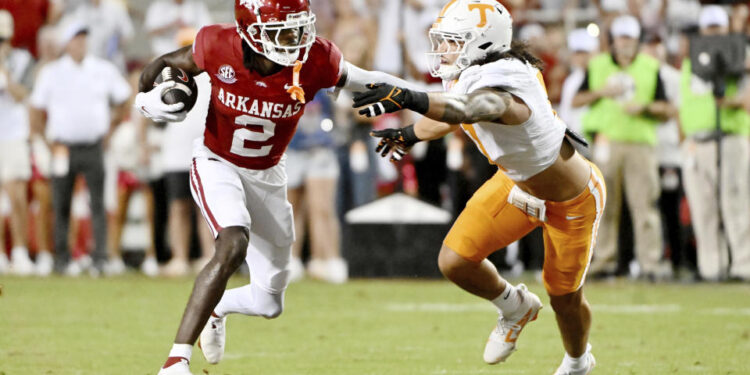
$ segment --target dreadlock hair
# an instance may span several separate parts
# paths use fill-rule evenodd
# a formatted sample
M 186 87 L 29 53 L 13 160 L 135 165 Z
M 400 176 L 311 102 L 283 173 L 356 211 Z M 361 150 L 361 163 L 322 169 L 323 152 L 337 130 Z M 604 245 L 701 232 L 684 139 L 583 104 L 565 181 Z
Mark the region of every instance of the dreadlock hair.
M 497 52 L 491 53 L 483 59 L 476 62 L 476 65 L 481 65 L 500 60 L 513 58 L 529 64 L 541 71 L 543 70 L 544 63 L 530 52 L 528 43 L 524 41 L 517 41 L 512 41 L 510 50 L 501 53 Z

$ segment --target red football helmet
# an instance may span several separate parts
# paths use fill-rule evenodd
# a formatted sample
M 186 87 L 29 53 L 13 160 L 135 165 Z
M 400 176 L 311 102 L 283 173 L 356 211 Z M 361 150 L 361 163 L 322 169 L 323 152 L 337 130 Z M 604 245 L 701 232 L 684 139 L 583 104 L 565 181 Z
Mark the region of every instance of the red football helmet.
M 256 52 L 264 56 L 275 63 L 286 66 L 293 66 L 297 60 L 302 62 L 306 61 L 310 48 L 315 40 L 315 16 L 310 9 L 309 0 L 235 0 L 235 14 L 237 30 L 242 39 Z M 295 37 L 290 40 L 289 35 Z M 280 40 L 283 35 L 284 41 Z

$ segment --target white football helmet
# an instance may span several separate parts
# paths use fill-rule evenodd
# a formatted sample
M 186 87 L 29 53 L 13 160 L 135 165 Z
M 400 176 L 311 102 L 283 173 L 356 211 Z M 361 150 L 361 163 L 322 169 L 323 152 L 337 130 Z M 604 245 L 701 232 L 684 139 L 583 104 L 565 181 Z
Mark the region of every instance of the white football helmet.
M 442 10 L 429 32 L 431 44 L 431 52 L 427 54 L 432 75 L 447 80 L 452 80 L 457 78 L 463 70 L 492 53 L 501 53 L 510 50 L 512 35 L 512 19 L 510 14 L 504 6 L 496 0 L 451 0 Z M 445 62 L 451 60 L 455 55 L 455 62 L 451 63 Z

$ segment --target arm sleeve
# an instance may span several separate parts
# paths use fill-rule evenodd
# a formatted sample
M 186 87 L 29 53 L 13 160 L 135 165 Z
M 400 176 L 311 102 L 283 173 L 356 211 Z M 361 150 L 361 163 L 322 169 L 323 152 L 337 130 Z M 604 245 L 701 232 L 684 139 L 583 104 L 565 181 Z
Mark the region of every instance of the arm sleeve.
M 348 62 L 345 62 L 347 74 L 346 81 L 343 87 L 350 91 L 357 92 L 366 90 L 366 85 L 372 83 L 386 83 L 395 86 L 417 91 L 425 91 L 423 87 L 406 81 L 391 75 L 378 71 L 368 71 L 360 68 Z
M 663 79 L 660 72 L 657 75 L 657 84 L 655 92 L 654 101 L 668 101 L 668 99 L 666 95 L 665 87 Z
M 41 70 L 37 79 L 35 83 L 34 88 L 30 97 L 29 100 L 30 105 L 37 109 L 46 109 L 49 101 L 49 95 L 50 97 L 48 78 L 49 75 L 47 66 Z
M 205 63 L 205 53 L 204 48 L 205 44 L 206 32 L 207 28 L 203 26 L 199 31 L 194 41 L 192 48 L 193 57 L 194 61 L 198 67 L 202 70 L 206 70 Z

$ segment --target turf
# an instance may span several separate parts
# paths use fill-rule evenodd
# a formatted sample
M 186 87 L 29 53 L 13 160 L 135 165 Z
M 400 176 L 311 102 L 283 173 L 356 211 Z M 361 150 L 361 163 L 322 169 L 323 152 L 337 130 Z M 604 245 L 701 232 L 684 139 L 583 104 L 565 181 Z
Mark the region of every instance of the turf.
M 396 280 L 356 280 L 340 287 L 309 281 L 289 286 L 285 313 L 276 320 L 231 316 L 228 322 L 228 349 L 221 365 L 207 365 L 196 347 L 192 367 L 194 374 L 271 374 L 382 375 L 412 374 L 552 374 L 563 354 L 553 314 L 547 305 L 538 320 L 527 327 L 518 342 L 519 350 L 506 363 L 495 366 L 484 365 L 481 358 L 485 338 L 494 324 L 495 314 L 489 305 L 444 281 Z M 119 278 L 94 280 L 57 278 L 41 279 L 0 278 L 0 375 L 67 374 L 155 374 L 167 354 L 193 280 L 153 280 L 133 275 Z M 587 284 L 586 292 L 595 312 L 591 339 L 598 364 L 595 374 L 750 374 L 750 284 L 656 285 L 621 281 Z M 544 288 L 531 280 L 529 289 L 541 294 Z M 232 287 L 244 284 L 244 278 L 232 278 Z

